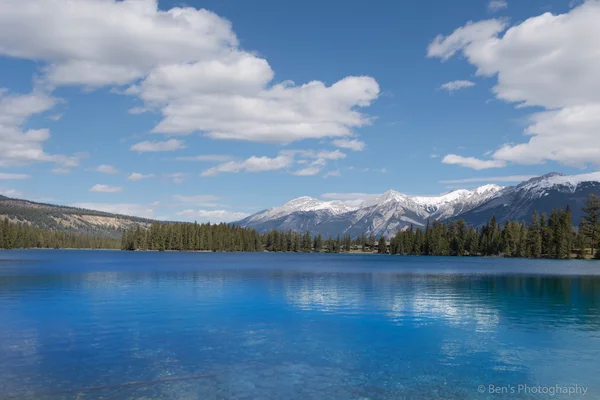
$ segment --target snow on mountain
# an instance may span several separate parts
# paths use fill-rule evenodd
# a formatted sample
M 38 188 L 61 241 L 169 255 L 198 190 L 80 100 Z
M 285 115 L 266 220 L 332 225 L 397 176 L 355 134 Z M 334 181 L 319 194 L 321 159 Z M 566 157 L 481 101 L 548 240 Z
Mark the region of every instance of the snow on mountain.
M 482 225 L 494 215 L 499 221 L 512 220 L 520 220 L 529 221 L 533 211 L 549 213 L 552 209 L 570 206 L 575 223 L 581 219 L 582 213 L 581 209 L 590 193 L 600 194 L 600 172 L 567 176 L 559 173 L 552 173 L 530 179 L 515 186 L 506 188 L 488 201 L 459 215 L 468 223 L 472 225 Z
M 529 220 L 534 209 L 540 212 L 548 212 L 553 208 L 570 205 L 573 213 L 574 220 L 578 220 L 581 207 L 589 193 L 600 193 L 600 172 L 568 176 L 555 173 L 533 178 L 516 186 L 506 187 L 490 184 L 471 190 L 459 189 L 437 196 L 411 196 L 392 190 L 379 195 L 372 196 L 359 204 L 340 201 L 324 201 L 309 197 L 302 197 L 292 200 L 281 206 L 262 211 L 238 222 L 242 226 L 252 227 L 262 232 L 274 229 L 304 231 L 327 236 L 334 236 L 346 234 L 355 237 L 363 233 L 389 237 L 397 232 L 410 226 L 425 226 L 428 220 L 446 220 L 460 217 L 465 219 L 468 224 L 479 226 L 494 215 L 501 221 L 508 219 Z
M 567 176 L 559 173 L 550 173 L 539 177 L 533 178 L 518 185 L 515 189 L 526 191 L 539 197 L 544 195 L 546 190 L 554 188 L 561 188 L 561 190 L 570 191 L 571 193 L 575 192 L 580 185 L 587 182 L 600 182 L 600 172 L 591 173 Z
M 330 201 L 322 201 L 308 196 L 304 196 L 292 200 L 278 207 L 271 208 L 252 215 L 244 220 L 245 221 L 253 223 L 261 221 L 277 219 L 291 214 L 297 212 L 323 211 L 332 215 L 336 215 L 348 212 L 353 210 L 356 208 L 345 204 L 344 202 L 338 200 Z
M 471 191 L 467 190 L 459 190 L 438 196 L 426 197 L 410 196 L 391 190 L 377 196 L 372 197 L 356 206 L 337 200 L 331 201 L 323 201 L 307 196 L 296 198 L 281 206 L 267 209 L 238 222 L 242 226 L 254 227 L 260 231 L 275 229 L 310 230 L 315 233 L 330 234 L 348 234 L 355 235 L 363 233 L 388 236 L 411 225 L 423 226 L 429 218 L 438 219 L 452 217 L 465 210 L 473 208 L 489 198 L 503 188 L 495 185 L 487 185 Z
M 388 236 L 393 235 L 396 231 L 404 229 L 411 225 L 420 226 L 425 225 L 428 219 L 443 219 L 450 218 L 475 207 L 490 199 L 504 188 L 496 185 L 487 185 L 473 190 L 457 190 L 438 196 L 408 196 L 392 190 L 386 192 L 382 195 L 366 201 L 360 205 L 358 210 L 349 215 L 352 225 L 348 230 L 353 235 L 364 232 L 370 234 Z

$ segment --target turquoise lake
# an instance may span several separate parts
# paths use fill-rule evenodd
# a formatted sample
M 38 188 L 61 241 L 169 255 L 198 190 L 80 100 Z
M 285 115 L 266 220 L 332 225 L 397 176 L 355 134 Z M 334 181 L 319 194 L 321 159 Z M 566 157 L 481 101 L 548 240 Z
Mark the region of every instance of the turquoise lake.
M 29 250 L 0 252 L 0 399 L 267 399 L 379 400 L 398 399 L 600 399 L 600 262 L 508 259 L 317 254 L 169 253 L 142 252 Z

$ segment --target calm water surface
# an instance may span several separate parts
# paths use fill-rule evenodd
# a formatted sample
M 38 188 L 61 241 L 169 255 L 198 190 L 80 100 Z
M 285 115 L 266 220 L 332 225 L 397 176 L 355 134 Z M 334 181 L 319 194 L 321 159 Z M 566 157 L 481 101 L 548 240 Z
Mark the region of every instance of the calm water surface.
M 325 400 L 444 399 L 600 399 L 600 266 L 599 262 L 298 254 L 242 254 L 61 251 L 0 251 L 0 399 L 321 399 Z M 555 391 L 569 388 L 580 391 L 569 395 Z

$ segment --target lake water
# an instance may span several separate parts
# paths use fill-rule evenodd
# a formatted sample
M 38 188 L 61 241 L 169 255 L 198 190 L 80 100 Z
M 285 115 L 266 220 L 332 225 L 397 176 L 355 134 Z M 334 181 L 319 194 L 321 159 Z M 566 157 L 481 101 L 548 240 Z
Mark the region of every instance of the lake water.
M 321 399 L 325 400 L 450 399 L 599 399 L 600 393 L 600 262 L 571 261 L 380 256 L 370 255 L 164 253 L 92 251 L 31 251 L 0 251 L 0 398 L 5 399 Z

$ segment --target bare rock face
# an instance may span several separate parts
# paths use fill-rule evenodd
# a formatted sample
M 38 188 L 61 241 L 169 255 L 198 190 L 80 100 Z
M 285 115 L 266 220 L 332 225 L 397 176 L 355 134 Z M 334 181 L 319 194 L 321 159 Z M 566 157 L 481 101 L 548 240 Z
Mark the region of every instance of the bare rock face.
M 241 226 L 254 228 L 260 232 L 266 232 L 275 229 L 282 230 L 305 231 L 326 236 L 333 236 L 349 234 L 353 237 L 363 234 L 388 237 L 410 226 L 419 227 L 425 226 L 428 220 L 448 220 L 462 218 L 470 225 L 479 226 L 484 224 L 495 215 L 500 223 L 506 220 L 523 220 L 528 223 L 534 211 L 549 213 L 552 209 L 570 206 L 575 224 L 581 219 L 582 214 L 581 210 L 589 193 L 600 193 L 600 172 L 569 176 L 553 173 L 530 179 L 515 186 L 505 187 L 489 184 L 470 190 L 459 189 L 439 196 L 428 197 L 410 196 L 391 190 L 371 198 L 357 205 L 341 202 L 327 202 L 309 197 L 295 199 L 281 206 L 262 211 L 237 222 Z
M 504 188 L 496 185 L 487 185 L 473 190 L 457 190 L 440 196 L 428 197 L 408 196 L 392 190 L 373 197 L 357 205 L 353 205 L 339 201 L 326 202 L 309 197 L 294 199 L 283 205 L 259 212 L 238 222 L 242 226 L 256 228 L 260 233 L 274 229 L 301 231 L 309 231 L 314 234 L 330 235 L 347 234 L 357 236 L 363 233 L 389 237 L 399 230 L 404 229 L 411 225 L 423 227 L 428 219 L 444 219 L 451 218 L 484 203 Z

